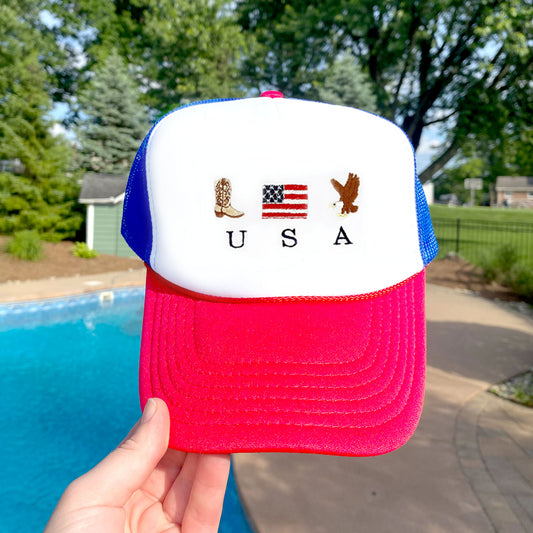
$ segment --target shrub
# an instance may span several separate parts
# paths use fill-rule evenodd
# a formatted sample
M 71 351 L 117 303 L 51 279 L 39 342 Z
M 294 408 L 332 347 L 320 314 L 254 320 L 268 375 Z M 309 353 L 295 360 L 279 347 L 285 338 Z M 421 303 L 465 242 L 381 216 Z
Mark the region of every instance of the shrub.
M 72 249 L 73 254 L 77 257 L 89 259 L 98 257 L 99 254 L 94 250 L 89 248 L 85 242 L 75 242 L 75 243 Z
M 509 244 L 503 244 L 495 249 L 492 253 L 485 253 L 481 258 L 480 263 L 485 279 L 489 282 L 496 281 L 507 284 L 509 283 L 511 272 L 518 260 L 518 255 L 514 247 Z
M 515 293 L 523 298 L 530 303 L 533 303 L 533 271 L 529 268 L 521 264 L 517 264 L 512 269 L 508 277 L 508 285 Z
M 480 263 L 485 279 L 489 282 L 496 281 L 507 286 L 516 294 L 529 303 L 533 303 L 533 273 L 532 269 L 518 262 L 518 256 L 515 249 L 511 246 L 506 244 L 499 247 L 491 254 L 484 254 L 481 259 Z
M 521 389 L 517 389 L 515 393 L 515 398 L 517 402 L 522 404 L 528 407 L 533 407 L 533 394 L 531 394 Z
M 497 248 L 495 253 L 496 265 L 505 278 L 507 278 L 518 260 L 518 255 L 515 248 L 509 244 L 503 244 Z
M 42 244 L 38 232 L 34 230 L 24 230 L 15 233 L 12 239 L 8 243 L 7 248 L 7 252 L 23 260 L 36 261 L 42 258 Z
M 495 264 L 494 257 L 491 253 L 484 252 L 480 257 L 479 264 L 482 270 L 483 276 L 488 283 L 495 281 L 499 273 Z
M 79 186 L 75 177 L 33 179 L 29 177 L 0 172 L 0 234 L 14 234 L 14 232 L 31 229 L 38 231 L 42 240 L 56 241 L 75 237 L 83 222 L 84 216 L 84 207 L 78 203 Z

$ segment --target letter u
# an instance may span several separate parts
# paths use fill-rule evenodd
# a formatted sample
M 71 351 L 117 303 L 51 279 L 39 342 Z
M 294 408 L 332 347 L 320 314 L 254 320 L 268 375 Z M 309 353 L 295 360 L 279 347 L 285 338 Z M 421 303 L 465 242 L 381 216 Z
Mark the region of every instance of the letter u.
M 235 245 L 233 241 L 233 231 L 226 231 L 227 234 L 228 232 L 229 238 L 229 243 L 230 247 L 237 249 L 243 247 L 245 243 L 245 235 L 247 231 L 248 230 L 239 230 L 241 234 L 241 242 L 239 245 Z

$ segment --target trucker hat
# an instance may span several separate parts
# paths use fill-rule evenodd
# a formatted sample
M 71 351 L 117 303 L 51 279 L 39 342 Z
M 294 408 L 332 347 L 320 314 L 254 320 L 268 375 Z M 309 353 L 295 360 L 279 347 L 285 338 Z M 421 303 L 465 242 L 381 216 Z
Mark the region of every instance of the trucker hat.
M 171 415 L 170 446 L 181 450 L 206 453 L 251 452 L 302 452 L 358 456 L 378 455 L 394 450 L 406 442 L 417 426 L 423 403 L 425 371 L 425 268 L 438 252 L 423 189 L 417 177 L 413 149 L 405 133 L 394 124 L 376 115 L 349 107 L 285 98 L 279 92 L 268 92 L 257 98 L 206 101 L 181 107 L 160 119 L 144 139 L 131 169 L 124 202 L 122 235 L 147 266 L 147 277 L 140 361 L 140 394 L 142 407 L 151 396 L 165 399 Z

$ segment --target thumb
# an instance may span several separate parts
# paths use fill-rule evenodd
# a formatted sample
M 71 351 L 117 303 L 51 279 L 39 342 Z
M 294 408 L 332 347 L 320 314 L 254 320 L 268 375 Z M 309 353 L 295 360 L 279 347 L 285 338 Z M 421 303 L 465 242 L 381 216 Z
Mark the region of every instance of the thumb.
M 168 408 L 163 400 L 153 398 L 148 400 L 141 418 L 124 441 L 100 463 L 87 473 L 75 481 L 70 489 L 83 496 L 87 505 L 123 506 L 132 494 L 141 487 L 153 471 L 167 450 L 170 424 Z

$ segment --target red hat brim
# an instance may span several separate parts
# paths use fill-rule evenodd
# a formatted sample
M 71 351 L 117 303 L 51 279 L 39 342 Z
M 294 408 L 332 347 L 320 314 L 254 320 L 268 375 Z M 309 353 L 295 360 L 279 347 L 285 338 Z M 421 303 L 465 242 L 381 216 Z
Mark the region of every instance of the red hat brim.
M 148 267 L 141 352 L 140 377 L 141 405 L 151 396 L 166 400 L 171 416 L 170 446 L 181 450 L 205 453 L 256 452 L 301 452 L 358 456 L 369 456 L 390 452 L 405 443 L 414 432 L 421 414 L 424 392 L 426 347 L 424 306 L 425 294 L 425 270 L 390 289 L 362 296 L 243 299 L 224 299 L 198 295 L 169 284 Z

